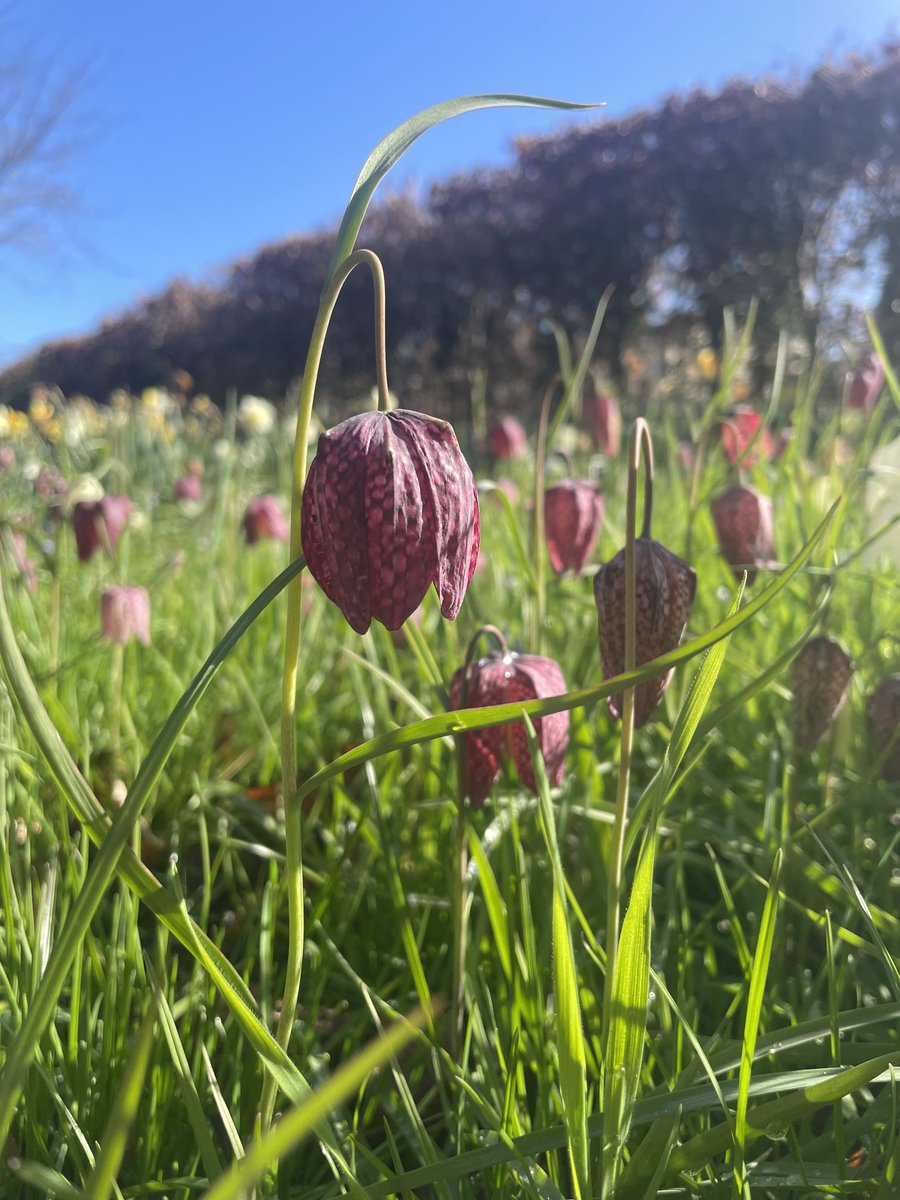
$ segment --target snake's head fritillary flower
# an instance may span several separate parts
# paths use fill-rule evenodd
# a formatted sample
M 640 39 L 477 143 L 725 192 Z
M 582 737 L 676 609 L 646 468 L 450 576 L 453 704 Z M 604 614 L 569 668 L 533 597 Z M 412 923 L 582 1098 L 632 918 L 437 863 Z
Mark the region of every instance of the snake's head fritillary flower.
M 115 552 L 116 546 L 132 512 L 132 504 L 126 495 L 105 495 L 100 500 L 78 501 L 71 512 L 77 553 L 80 561 L 88 561 L 99 547 L 105 544 L 111 553 Z
M 622 420 L 620 408 L 615 398 L 604 394 L 598 394 L 584 401 L 583 412 L 585 424 L 596 448 L 607 457 L 613 458 L 618 455 L 621 444 Z
M 475 708 L 565 694 L 567 684 L 556 661 L 540 656 L 494 652 L 457 671 L 450 684 L 450 700 L 453 708 Z M 537 787 L 524 722 L 517 722 L 470 732 L 464 734 L 464 784 L 473 809 L 483 805 L 504 759 L 512 759 L 522 784 L 536 793 Z M 562 781 L 569 732 L 569 715 L 566 711 L 534 719 L 534 726 L 550 783 L 557 787 Z
M 128 586 L 111 586 L 103 590 L 101 597 L 101 630 L 103 639 L 125 646 L 131 639 L 136 639 L 144 645 L 150 645 L 150 608 L 148 591 L 142 587 Z
M 198 503 L 202 498 L 202 483 L 200 477 L 196 474 L 189 472 L 178 479 L 174 486 L 174 498 Z
M 303 495 L 301 528 L 303 548 L 311 574 L 357 633 L 366 633 L 373 618 L 391 630 L 399 628 L 419 605 L 433 582 L 446 619 L 457 615 L 475 569 L 479 547 L 479 509 L 475 482 L 449 423 L 409 410 L 398 409 L 388 412 L 370 412 L 354 416 L 321 435 Z
M 10 471 L 15 465 L 16 460 L 14 451 L 10 447 L 4 446 L 0 446 L 0 471 Z
M 553 567 L 559 574 L 569 568 L 578 574 L 582 571 L 595 545 L 602 521 L 604 508 L 603 498 L 593 485 L 587 481 L 563 480 L 547 488 L 545 494 L 545 529 L 549 555 Z
M 11 534 L 13 556 L 28 589 L 33 595 L 37 588 L 37 578 L 34 564 L 27 554 L 27 541 L 24 533 L 15 529 Z
M 722 448 L 729 463 L 733 466 L 742 456 L 762 424 L 762 417 L 753 408 L 743 406 L 736 409 L 732 416 L 723 421 L 720 432 Z M 766 427 L 758 437 L 753 450 L 743 460 L 748 467 L 755 461 L 757 452 L 761 452 L 764 458 L 771 460 L 774 452 L 774 442 L 770 432 Z
M 289 540 L 289 524 L 275 495 L 265 494 L 251 501 L 246 508 L 243 519 L 243 527 L 247 544 L 252 545 L 260 541 L 269 539 L 284 542 Z
M 493 425 L 487 434 L 488 449 L 492 458 L 498 461 L 521 458 L 525 454 L 527 447 L 527 437 L 524 427 L 516 418 L 507 416 L 502 418 Z
M 635 614 L 635 665 L 640 666 L 676 648 L 683 634 L 696 590 L 696 574 L 689 564 L 650 537 L 638 537 L 635 542 L 636 607 Z M 594 579 L 594 591 L 598 614 L 599 648 L 604 677 L 608 679 L 623 672 L 625 668 L 626 589 L 625 552 L 624 548 L 601 567 Z M 671 670 L 638 686 L 635 690 L 635 726 L 639 727 L 646 723 L 662 697 L 672 675 Z M 608 707 L 615 719 L 622 716 L 623 695 L 619 693 L 608 698 Z
M 838 641 L 823 634 L 807 641 L 791 663 L 793 698 L 792 716 L 795 746 L 801 750 L 809 750 L 819 743 L 845 703 L 853 671 L 852 662 Z
M 869 355 L 858 364 L 855 370 L 847 374 L 845 382 L 843 401 L 845 407 L 869 414 L 874 409 L 883 388 L 885 380 L 885 373 L 879 357 L 874 353 Z
M 878 756 L 887 754 L 880 773 L 886 782 L 900 782 L 900 675 L 891 675 L 882 680 L 869 697 L 867 711 L 874 746 Z
M 750 486 L 734 486 L 718 497 L 712 504 L 712 515 L 722 555 L 732 568 L 736 578 L 740 579 L 746 569 L 748 586 L 755 581 L 756 567 L 774 559 L 773 538 L 773 501 Z

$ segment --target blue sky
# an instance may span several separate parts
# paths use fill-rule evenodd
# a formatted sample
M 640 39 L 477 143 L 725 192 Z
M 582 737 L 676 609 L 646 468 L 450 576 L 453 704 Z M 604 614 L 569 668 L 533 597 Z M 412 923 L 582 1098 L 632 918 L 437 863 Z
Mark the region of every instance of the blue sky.
M 87 140 L 64 177 L 82 205 L 36 254 L 25 255 L 0 244 L 0 363 L 46 339 L 89 329 L 178 276 L 201 280 L 263 244 L 336 221 L 363 161 L 380 138 L 410 115 L 450 96 L 489 91 L 520 92 L 584 101 L 604 100 L 604 116 L 614 119 L 692 85 L 715 87 L 733 74 L 799 74 L 826 55 L 870 48 L 898 28 L 896 0 L 759 0 L 753 5 L 731 5 L 718 0 L 656 0 L 618 4 L 563 0 L 539 6 L 527 0 L 460 0 L 435 6 L 406 0 L 360 3 L 182 0 L 135 6 L 111 0 L 22 0 L 13 7 L 3 52 L 28 44 L 25 61 L 41 59 L 59 74 L 83 65 L 89 75 L 79 103 L 79 127 Z M 513 136 L 552 129 L 578 118 L 511 109 L 463 116 L 423 137 L 388 182 L 426 182 L 463 168 L 508 163 Z

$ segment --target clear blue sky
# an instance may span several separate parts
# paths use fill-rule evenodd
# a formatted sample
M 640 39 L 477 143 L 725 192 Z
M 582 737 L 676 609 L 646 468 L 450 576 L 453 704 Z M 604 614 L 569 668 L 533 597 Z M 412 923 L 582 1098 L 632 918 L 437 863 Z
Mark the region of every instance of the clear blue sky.
M 692 85 L 715 87 L 733 74 L 800 74 L 827 54 L 868 49 L 898 28 L 896 0 L 762 0 L 741 6 L 718 0 L 648 0 L 619 4 L 564 0 L 538 5 L 527 0 L 457 0 L 447 3 L 240 0 L 163 0 L 143 6 L 110 0 L 19 0 L 12 12 L 14 38 L 60 68 L 86 64 L 90 79 L 80 103 L 89 139 L 65 177 L 83 205 L 36 258 L 0 247 L 0 361 L 8 361 L 47 338 L 85 331 L 179 275 L 201 280 L 262 244 L 331 223 L 339 216 L 363 160 L 381 137 L 415 111 L 455 95 L 499 90 L 607 103 L 603 115 L 614 119 Z M 396 170 L 393 183 L 426 182 L 460 169 L 509 162 L 513 136 L 552 129 L 574 118 L 516 109 L 466 115 L 424 136 Z

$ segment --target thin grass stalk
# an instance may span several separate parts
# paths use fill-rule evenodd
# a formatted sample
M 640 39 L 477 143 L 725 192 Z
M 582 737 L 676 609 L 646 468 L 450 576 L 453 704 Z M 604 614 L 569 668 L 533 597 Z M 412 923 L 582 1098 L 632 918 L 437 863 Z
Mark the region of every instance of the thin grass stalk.
M 602 1013 L 602 1037 L 605 1045 L 608 1036 L 611 1016 L 612 988 L 618 951 L 622 872 L 627 821 L 628 798 L 634 727 L 634 687 L 624 690 L 616 805 L 608 872 L 606 932 L 607 940 L 607 961 Z M 654 468 L 652 445 L 649 428 L 644 418 L 636 418 L 630 440 L 626 500 L 625 580 L 625 644 L 624 669 L 627 674 L 635 669 L 636 651 L 636 562 L 635 555 L 638 473 L 642 454 L 645 466 L 644 509 L 641 536 L 649 537 L 652 518 L 652 495 Z
M 293 800 L 297 791 L 295 725 L 302 614 L 302 577 L 298 574 L 288 586 L 285 649 L 282 684 L 281 757 L 286 853 L 286 877 L 289 923 L 289 944 L 283 996 L 276 1037 L 281 1049 L 287 1049 L 300 989 L 305 928 L 301 807 Z M 293 457 L 290 526 L 290 561 L 298 559 L 302 553 L 301 504 L 307 469 L 308 438 L 317 379 L 329 323 L 343 284 L 358 265 L 365 263 L 372 273 L 375 295 L 377 376 L 380 407 L 389 408 L 389 392 L 386 373 L 384 276 L 379 258 L 371 251 L 364 249 L 353 252 L 333 266 L 320 300 L 319 309 L 309 345 L 299 397 L 299 410 Z M 274 1112 L 277 1088 L 272 1078 L 266 1077 L 260 1099 L 259 1124 L 262 1134 L 269 1128 Z
M 555 379 L 546 390 L 542 401 L 536 443 L 534 485 L 533 561 L 536 584 L 531 635 L 531 643 L 535 654 L 542 654 L 542 640 L 546 617 L 545 539 L 544 476 L 548 436 L 549 408 L 557 384 Z

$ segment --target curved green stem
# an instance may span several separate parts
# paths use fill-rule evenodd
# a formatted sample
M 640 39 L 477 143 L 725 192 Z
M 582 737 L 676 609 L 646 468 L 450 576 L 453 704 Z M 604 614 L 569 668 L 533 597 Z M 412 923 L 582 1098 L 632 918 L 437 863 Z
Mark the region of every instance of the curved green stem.
M 544 477 L 548 437 L 549 411 L 552 398 L 558 380 L 554 380 L 547 389 L 542 400 L 536 444 L 534 488 L 534 536 L 533 555 L 536 589 L 531 643 L 535 654 L 541 653 L 546 610 L 545 548 Z
M 300 804 L 294 798 L 297 791 L 296 747 L 295 743 L 296 697 L 301 636 L 302 580 L 299 574 L 288 586 L 285 650 L 282 684 L 281 753 L 282 784 L 285 812 L 286 870 L 289 923 L 289 947 L 281 1009 L 276 1036 L 280 1047 L 287 1049 L 300 989 L 305 928 L 301 815 Z M 375 290 L 376 326 L 376 352 L 380 406 L 390 406 L 386 369 L 383 270 L 378 256 L 368 249 L 357 250 L 335 266 L 324 287 L 309 345 L 299 396 L 298 418 L 293 457 L 291 507 L 290 558 L 295 561 L 302 552 L 301 501 L 307 470 L 307 451 L 315 389 L 329 323 L 340 291 L 353 269 L 364 263 L 371 269 Z M 272 1122 L 277 1092 L 273 1079 L 266 1077 L 260 1102 L 260 1128 L 264 1134 Z
M 605 1044 L 610 1024 L 612 995 L 618 951 L 623 862 L 627 823 L 630 770 L 634 730 L 634 687 L 624 690 L 617 793 L 608 876 L 607 897 L 606 946 L 607 953 L 602 1018 L 602 1033 Z M 630 443 L 626 501 L 625 586 L 625 638 L 624 669 L 626 673 L 634 670 L 636 663 L 636 568 L 635 551 L 638 475 L 641 455 L 645 465 L 644 508 L 641 537 L 649 537 L 652 517 L 652 485 L 654 469 L 652 443 L 648 426 L 644 418 L 638 418 L 633 426 Z

